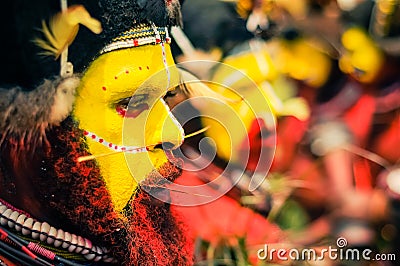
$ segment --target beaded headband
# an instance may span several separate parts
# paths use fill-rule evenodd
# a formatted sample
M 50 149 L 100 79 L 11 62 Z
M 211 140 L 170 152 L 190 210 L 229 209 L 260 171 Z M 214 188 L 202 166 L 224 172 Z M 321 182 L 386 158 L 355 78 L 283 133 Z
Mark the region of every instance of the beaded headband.
M 158 27 L 153 24 L 155 23 L 142 23 L 135 26 L 129 30 L 124 32 L 119 36 L 113 39 L 111 43 L 105 46 L 99 53 L 102 54 L 112 51 L 120 49 L 135 47 L 144 45 L 151 44 L 170 43 L 172 39 L 169 37 L 168 28 L 166 27 Z

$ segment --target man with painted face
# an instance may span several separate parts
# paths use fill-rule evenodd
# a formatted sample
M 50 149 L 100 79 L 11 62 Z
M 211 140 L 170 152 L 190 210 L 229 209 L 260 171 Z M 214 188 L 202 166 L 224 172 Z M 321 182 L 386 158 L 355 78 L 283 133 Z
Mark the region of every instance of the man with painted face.
M 1 56 L 3 64 L 0 95 L 0 167 L 0 261 L 6 265 L 49 265 L 48 262 L 75 265 L 79 264 L 92 265 L 112 263 L 119 265 L 188 265 L 192 262 L 190 244 L 182 231 L 180 223 L 174 216 L 168 204 L 151 196 L 152 192 L 160 192 L 167 197 L 160 186 L 167 180 L 172 181 L 180 175 L 179 161 L 172 159 L 169 152 L 162 150 L 163 146 L 176 147 L 183 143 L 183 131 L 162 100 L 169 86 L 179 78 L 170 52 L 168 27 L 180 24 L 180 2 L 173 0 L 131 1 L 70 1 L 66 7 L 66 1 L 21 1 L 5 4 L 1 17 L 8 22 L 6 29 L 1 29 L 2 35 L 9 37 L 2 43 Z M 68 46 L 68 60 L 73 64 L 75 75 L 71 74 L 71 63 L 65 63 L 66 52 Z M 57 61 L 43 55 L 43 51 L 56 56 Z M 62 9 L 63 13 L 48 19 Z M 58 74 L 60 59 L 62 71 Z

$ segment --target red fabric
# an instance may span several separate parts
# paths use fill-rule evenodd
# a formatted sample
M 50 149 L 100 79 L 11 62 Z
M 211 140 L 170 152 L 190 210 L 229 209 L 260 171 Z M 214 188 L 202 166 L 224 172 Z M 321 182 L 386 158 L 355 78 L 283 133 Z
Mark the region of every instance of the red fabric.
M 376 139 L 372 148 L 374 152 L 375 152 L 389 161 L 389 162 L 394 163 L 398 162 L 400 155 L 400 110 L 391 123 L 388 129 L 379 136 Z
M 276 149 L 274 159 L 271 167 L 271 171 L 276 171 L 280 172 L 285 171 L 289 169 L 297 153 L 297 148 L 299 143 L 303 137 L 307 129 L 308 121 L 301 121 L 294 117 L 290 116 L 288 117 L 284 117 L 279 120 L 277 124 L 277 132 Z
M 367 139 L 369 135 L 372 123 L 373 115 L 375 111 L 375 101 L 374 97 L 368 94 L 363 94 L 354 106 L 352 107 L 345 113 L 343 118 L 346 123 L 353 134 L 356 141 L 355 144 L 358 145 L 365 146 Z
M 353 170 L 356 189 L 360 191 L 371 191 L 373 187 L 373 177 L 371 173 L 370 164 L 370 162 L 363 158 L 357 158 L 353 160 Z
M 215 245 L 222 240 L 233 241 L 237 240 L 237 237 L 246 237 L 246 245 L 250 246 L 268 243 L 275 243 L 281 240 L 283 236 L 279 227 L 267 221 L 264 217 L 241 205 L 237 202 L 229 197 L 224 196 L 214 201 L 203 205 L 190 207 L 172 206 L 172 209 L 176 211 L 182 215 L 184 222 L 189 226 L 189 231 L 193 238 L 199 237 Z M 203 183 L 195 174 L 184 171 L 181 177 L 176 180 L 176 183 L 189 186 L 201 185 Z
M 250 126 L 248 133 L 247 139 L 243 140 L 239 154 L 241 162 L 246 162 L 246 165 L 244 165 L 247 169 L 253 172 L 263 172 L 268 171 L 271 162 L 273 157 L 274 141 L 274 134 L 273 129 L 268 129 L 263 119 L 258 118 L 253 120 Z M 261 157 L 261 152 L 263 153 Z

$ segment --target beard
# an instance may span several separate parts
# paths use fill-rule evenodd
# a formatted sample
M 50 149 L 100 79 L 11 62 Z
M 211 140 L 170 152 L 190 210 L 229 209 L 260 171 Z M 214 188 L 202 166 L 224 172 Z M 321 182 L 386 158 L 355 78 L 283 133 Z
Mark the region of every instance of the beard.
M 117 261 L 119 265 L 192 265 L 192 248 L 183 225 L 175 213 L 171 211 L 168 201 L 162 201 L 154 198 L 149 194 L 157 193 L 168 198 L 168 191 L 163 186 L 167 181 L 173 181 L 182 173 L 176 162 L 163 164 L 157 171 L 150 173 L 146 179 L 141 183 L 121 214 L 117 213 L 114 209 L 104 181 L 101 176 L 99 168 L 95 161 L 77 162 L 77 157 L 89 155 L 88 148 L 84 141 L 83 132 L 72 119 L 68 118 L 58 127 L 53 128 L 47 136 L 51 148 L 42 154 L 43 158 L 37 171 L 33 178 L 34 189 L 49 222 L 54 226 L 58 227 L 91 240 L 94 245 L 106 247 Z

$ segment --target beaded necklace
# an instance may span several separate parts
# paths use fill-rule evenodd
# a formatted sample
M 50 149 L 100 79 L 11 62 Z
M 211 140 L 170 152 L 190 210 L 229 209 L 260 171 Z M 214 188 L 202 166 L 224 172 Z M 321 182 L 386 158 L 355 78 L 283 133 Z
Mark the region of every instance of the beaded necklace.
M 81 265 L 73 261 L 90 262 L 96 262 L 101 261 L 107 263 L 116 263 L 115 259 L 109 255 L 109 251 L 106 248 L 94 245 L 90 240 L 65 231 L 61 229 L 57 229 L 46 222 L 41 222 L 31 217 L 26 213 L 19 210 L 3 200 L 0 199 L 0 242 L 2 242 L 0 248 L 7 249 L 4 244 L 10 247 L 19 248 L 20 252 L 16 252 L 9 248 L 9 252 L 15 252 L 17 257 L 20 253 L 24 254 L 33 259 L 63 263 L 66 265 Z

